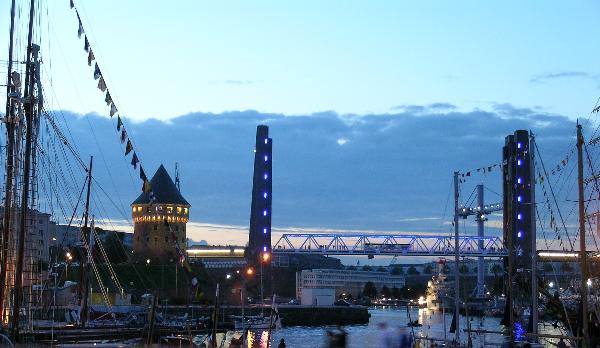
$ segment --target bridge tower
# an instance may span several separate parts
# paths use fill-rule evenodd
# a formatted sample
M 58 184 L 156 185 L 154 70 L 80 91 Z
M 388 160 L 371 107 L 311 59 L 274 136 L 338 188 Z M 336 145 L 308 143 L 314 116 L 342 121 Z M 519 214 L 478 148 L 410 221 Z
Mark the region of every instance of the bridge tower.
M 271 240 L 272 194 L 272 140 L 268 134 L 268 126 L 262 125 L 257 126 L 255 152 L 251 210 L 249 234 L 249 240 L 247 257 L 249 265 L 255 265 L 259 263 L 266 266 L 270 264 L 272 247 Z
M 530 281 L 537 278 L 536 269 L 537 262 L 536 247 L 535 183 L 534 152 L 534 141 L 527 130 L 518 130 L 506 137 L 503 149 L 503 197 L 504 201 L 503 232 L 504 242 L 509 252 L 505 265 L 508 275 L 509 295 L 505 317 L 509 319 L 511 324 L 519 325 L 513 322 L 514 314 L 514 307 L 530 307 L 532 313 L 528 331 L 537 333 L 537 281 Z M 518 287 L 513 284 L 524 284 Z

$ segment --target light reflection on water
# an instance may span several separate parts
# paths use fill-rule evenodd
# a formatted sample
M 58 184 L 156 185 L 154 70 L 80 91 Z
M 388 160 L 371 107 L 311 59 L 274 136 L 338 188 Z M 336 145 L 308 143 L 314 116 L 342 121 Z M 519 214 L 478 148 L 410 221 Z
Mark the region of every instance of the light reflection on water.
M 380 308 L 370 310 L 371 317 L 368 324 L 347 326 L 343 328 L 348 332 L 348 348 L 376 347 L 380 336 L 378 324 L 384 322 L 392 327 L 405 326 L 409 321 L 409 314 L 412 321 L 418 319 L 424 326 L 414 328 L 415 337 L 423 337 L 453 340 L 454 334 L 448 333 L 453 315 L 446 313 L 445 317 L 441 313 L 429 311 L 425 309 L 413 309 L 408 312 L 405 308 Z M 271 348 L 277 347 L 281 338 L 285 339 L 286 347 L 308 347 L 312 348 L 327 347 L 327 330 L 335 330 L 335 325 L 325 327 L 287 327 L 271 332 Z M 500 345 L 503 340 L 500 334 L 472 334 L 473 347 Z M 498 331 L 502 329 L 499 318 L 475 318 L 470 319 L 471 328 Z M 249 333 L 248 340 L 248 347 L 257 348 L 267 348 L 267 331 L 257 331 Z M 467 322 L 466 316 L 460 318 L 461 329 L 466 328 Z M 462 332 L 461 341 L 467 342 L 467 333 Z M 556 329 L 544 330 L 549 333 L 559 333 Z M 444 317 L 446 327 L 444 331 Z

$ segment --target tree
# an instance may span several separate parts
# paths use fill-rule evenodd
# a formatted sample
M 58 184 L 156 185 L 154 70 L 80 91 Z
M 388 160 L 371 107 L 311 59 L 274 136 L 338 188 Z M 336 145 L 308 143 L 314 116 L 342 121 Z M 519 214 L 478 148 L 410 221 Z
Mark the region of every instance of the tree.
M 461 265 L 459 268 L 459 272 L 465 274 L 463 273 L 468 273 L 469 271 L 468 267 L 465 265 Z
M 423 272 L 426 274 L 431 274 L 433 271 L 433 267 L 431 265 L 427 265 L 424 269 Z
M 381 295 L 386 298 L 392 297 L 391 296 L 392 294 L 389 288 L 388 287 L 384 285 L 381 290 Z
M 368 265 L 364 265 L 362 268 L 363 271 L 372 271 L 372 267 Z
M 548 273 L 553 271 L 553 268 L 552 264 L 549 263 L 545 263 L 543 267 L 543 271 Z
M 356 267 L 351 265 L 352 266 L 348 266 L 347 269 L 350 270 L 356 270 Z
M 410 266 L 407 271 L 407 274 L 412 275 L 416 275 L 420 274 L 414 266 Z
M 394 265 L 391 272 L 392 275 L 400 275 L 404 274 L 403 266 L 399 265 Z
M 377 295 L 377 290 L 375 286 L 372 282 L 368 281 L 370 282 L 365 283 L 365 285 L 363 291 L 363 295 L 366 297 L 371 298 L 375 298 Z
M 380 272 L 387 272 L 387 269 L 385 267 L 381 266 L 379 267 L 378 267 L 377 271 Z

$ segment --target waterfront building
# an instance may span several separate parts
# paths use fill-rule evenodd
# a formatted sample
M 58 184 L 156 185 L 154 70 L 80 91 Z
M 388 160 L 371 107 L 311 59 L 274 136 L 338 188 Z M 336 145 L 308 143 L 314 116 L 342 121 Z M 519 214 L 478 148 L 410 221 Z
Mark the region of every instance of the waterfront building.
M 247 264 L 245 256 L 245 248 L 241 246 L 220 246 L 198 245 L 188 247 L 187 252 L 188 261 L 191 263 L 202 263 L 206 269 L 239 269 L 244 268 Z
M 362 294 L 364 287 L 367 282 L 372 282 L 379 293 L 384 285 L 390 289 L 395 288 L 402 288 L 405 284 L 405 277 L 401 275 L 393 275 L 388 272 L 362 271 L 357 270 L 321 269 L 313 269 L 311 270 L 303 270 L 296 273 L 296 295 L 298 299 L 302 299 L 302 292 L 306 289 L 334 289 L 336 298 L 344 293 L 351 295 L 355 298 Z
M 152 191 L 142 193 L 131 205 L 134 224 L 133 255 L 137 261 L 143 261 L 163 263 L 179 258 L 177 248 L 185 252 L 186 244 L 186 225 L 188 221 L 190 205 L 181 194 L 165 168 L 161 165 L 150 181 Z

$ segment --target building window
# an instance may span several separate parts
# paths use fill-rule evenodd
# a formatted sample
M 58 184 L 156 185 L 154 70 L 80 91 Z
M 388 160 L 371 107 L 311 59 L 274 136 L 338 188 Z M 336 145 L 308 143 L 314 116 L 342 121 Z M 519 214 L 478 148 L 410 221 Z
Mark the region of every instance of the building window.
M 173 212 L 173 208 L 172 206 L 168 206 L 167 209 L 167 213 L 171 214 Z
M 44 233 L 43 234 L 43 229 L 40 229 L 39 231 L 39 235 L 43 235 Z
M 155 244 L 158 244 L 158 239 L 159 238 L 155 237 Z
M 179 226 L 175 226 L 175 231 L 179 231 Z
M 146 212 L 150 212 L 151 210 L 152 209 L 148 206 L 146 209 Z
M 155 231 L 158 230 L 158 225 L 156 224 L 154 224 L 153 228 Z
M 166 235 L 165 237 L 165 243 L 169 242 L 168 241 L 168 237 Z
M 180 214 L 181 214 L 182 210 L 182 208 L 181 207 L 177 207 L 177 213 Z

